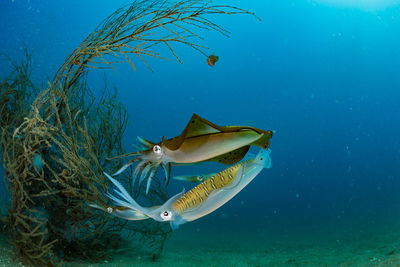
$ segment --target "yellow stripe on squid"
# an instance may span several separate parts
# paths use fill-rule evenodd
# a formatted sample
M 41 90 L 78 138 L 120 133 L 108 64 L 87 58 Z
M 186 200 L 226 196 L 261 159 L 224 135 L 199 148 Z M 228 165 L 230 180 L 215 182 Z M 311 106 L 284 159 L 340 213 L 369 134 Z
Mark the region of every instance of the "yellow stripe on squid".
M 233 179 L 236 175 L 240 168 L 242 167 L 243 163 L 241 163 L 234 166 L 216 174 L 212 176 L 208 179 L 187 192 L 183 195 L 175 202 L 173 206 L 174 210 L 180 212 L 184 212 L 188 210 L 192 209 L 198 206 L 204 202 L 211 193 L 215 190 L 220 189 L 231 184 Z

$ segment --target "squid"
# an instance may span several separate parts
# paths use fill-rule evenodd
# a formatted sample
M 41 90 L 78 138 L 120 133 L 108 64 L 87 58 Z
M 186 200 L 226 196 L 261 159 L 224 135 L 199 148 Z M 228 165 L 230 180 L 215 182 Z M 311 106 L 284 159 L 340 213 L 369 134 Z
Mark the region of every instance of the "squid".
M 193 221 L 211 213 L 220 207 L 241 191 L 245 187 L 265 168 L 270 168 L 272 164 L 270 156 L 270 150 L 260 150 L 257 156 L 249 160 L 240 162 L 212 176 L 189 191 L 185 193 L 184 191 L 172 197 L 161 206 L 149 207 L 142 207 L 136 202 L 119 182 L 106 173 L 104 173 L 109 180 L 115 185 L 114 194 L 107 193 L 107 196 L 119 206 L 129 210 L 133 219 L 141 218 L 142 219 L 147 217 L 160 222 L 170 222 L 171 228 L 175 230 L 182 224 Z M 129 219 L 129 213 L 124 217 Z
M 161 142 L 157 143 L 153 143 L 145 139 L 138 137 L 142 150 L 140 151 L 114 157 L 113 159 L 132 156 L 133 158 L 124 165 L 116 172 L 111 176 L 115 176 L 121 173 L 134 163 L 137 162 L 132 172 L 132 184 L 136 182 L 138 176 L 140 185 L 147 177 L 146 195 L 147 194 L 152 180 L 160 166 L 164 169 L 166 182 L 168 185 L 171 169 L 171 165 L 190 164 L 206 161 L 213 161 L 228 165 L 234 164 L 240 161 L 248 151 L 250 146 L 256 146 L 266 150 L 269 146 L 273 131 L 265 131 L 254 127 L 242 126 L 218 126 L 195 114 L 194 114 L 184 130 L 179 136 L 169 139 L 163 138 Z
M 198 182 L 202 182 L 208 179 L 216 174 L 217 173 L 212 173 L 208 174 L 204 174 L 194 175 L 190 175 L 174 176 L 173 179 L 178 180 L 192 182 L 196 183 Z

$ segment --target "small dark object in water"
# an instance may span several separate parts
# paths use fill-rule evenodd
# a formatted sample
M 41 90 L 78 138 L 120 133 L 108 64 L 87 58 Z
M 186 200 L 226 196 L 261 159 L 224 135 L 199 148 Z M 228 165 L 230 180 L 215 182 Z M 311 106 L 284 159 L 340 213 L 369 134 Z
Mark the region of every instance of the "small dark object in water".
M 294 263 L 297 261 L 294 259 L 289 259 L 285 262 L 288 263 Z
M 219 57 L 214 55 L 213 53 L 212 55 L 210 55 L 207 59 L 207 64 L 212 67 L 212 66 L 216 65 L 215 64 L 219 59 Z
M 157 259 L 157 254 L 153 254 L 152 256 L 152 260 L 154 263 Z
M 395 254 L 395 250 L 390 251 L 387 255 L 389 255 L 390 256 Z

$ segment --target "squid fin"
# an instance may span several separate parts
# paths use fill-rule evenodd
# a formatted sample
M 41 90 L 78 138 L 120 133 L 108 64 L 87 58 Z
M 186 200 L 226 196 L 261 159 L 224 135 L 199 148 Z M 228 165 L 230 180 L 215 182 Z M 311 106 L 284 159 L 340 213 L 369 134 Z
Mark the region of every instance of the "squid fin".
M 189 122 L 183 132 L 178 136 L 174 138 L 167 140 L 163 136 L 163 143 L 168 149 L 173 150 L 177 150 L 181 145 L 186 138 L 191 137 L 216 133 L 220 132 L 217 125 L 215 125 L 212 123 L 206 120 L 195 114 L 193 114 Z
M 251 131 L 255 132 L 259 134 L 270 133 L 267 138 L 272 138 L 272 131 L 265 131 L 254 127 L 240 126 L 219 126 L 201 117 L 196 114 L 193 114 L 192 117 L 183 132 L 178 136 L 174 138 L 166 140 L 164 136 L 162 142 L 168 149 L 175 151 L 180 148 L 180 147 L 186 138 L 194 137 L 218 133 L 229 133 L 241 131 Z
M 195 114 L 194 113 L 191 119 L 184 132 L 185 132 L 185 138 L 197 136 L 204 135 L 221 132 L 221 131 L 218 126 L 206 120 Z
M 212 161 L 220 163 L 226 165 L 231 165 L 235 164 L 244 158 L 250 147 L 251 146 L 245 146 L 227 153 L 213 158 L 208 160 L 208 161 Z
M 270 139 L 271 139 L 273 135 L 273 131 L 265 131 L 265 132 L 261 138 L 260 138 L 256 141 L 252 143 L 251 144 L 251 145 L 256 146 L 265 150 L 267 150 L 270 144 Z

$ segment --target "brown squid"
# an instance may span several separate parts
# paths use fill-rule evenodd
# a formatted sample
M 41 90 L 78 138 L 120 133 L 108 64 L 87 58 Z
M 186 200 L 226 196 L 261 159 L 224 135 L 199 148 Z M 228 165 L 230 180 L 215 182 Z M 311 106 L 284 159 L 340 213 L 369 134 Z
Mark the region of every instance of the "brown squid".
M 179 136 L 169 139 L 163 138 L 161 142 L 157 143 L 153 143 L 142 138 L 138 138 L 143 150 L 123 155 L 118 156 L 112 159 L 124 157 L 133 156 L 134 158 L 130 160 L 117 171 L 113 176 L 120 174 L 132 164 L 138 162 L 132 171 L 133 184 L 139 176 L 139 184 L 147 178 L 146 192 L 148 192 L 152 179 L 156 173 L 160 166 L 164 169 L 166 182 L 169 183 L 171 165 L 188 164 L 196 163 L 206 161 L 213 161 L 228 165 L 235 164 L 243 158 L 249 149 L 251 145 L 259 147 L 263 149 L 268 149 L 273 132 L 271 131 L 265 131 L 254 127 L 242 126 L 218 126 L 194 114 L 184 130 Z

